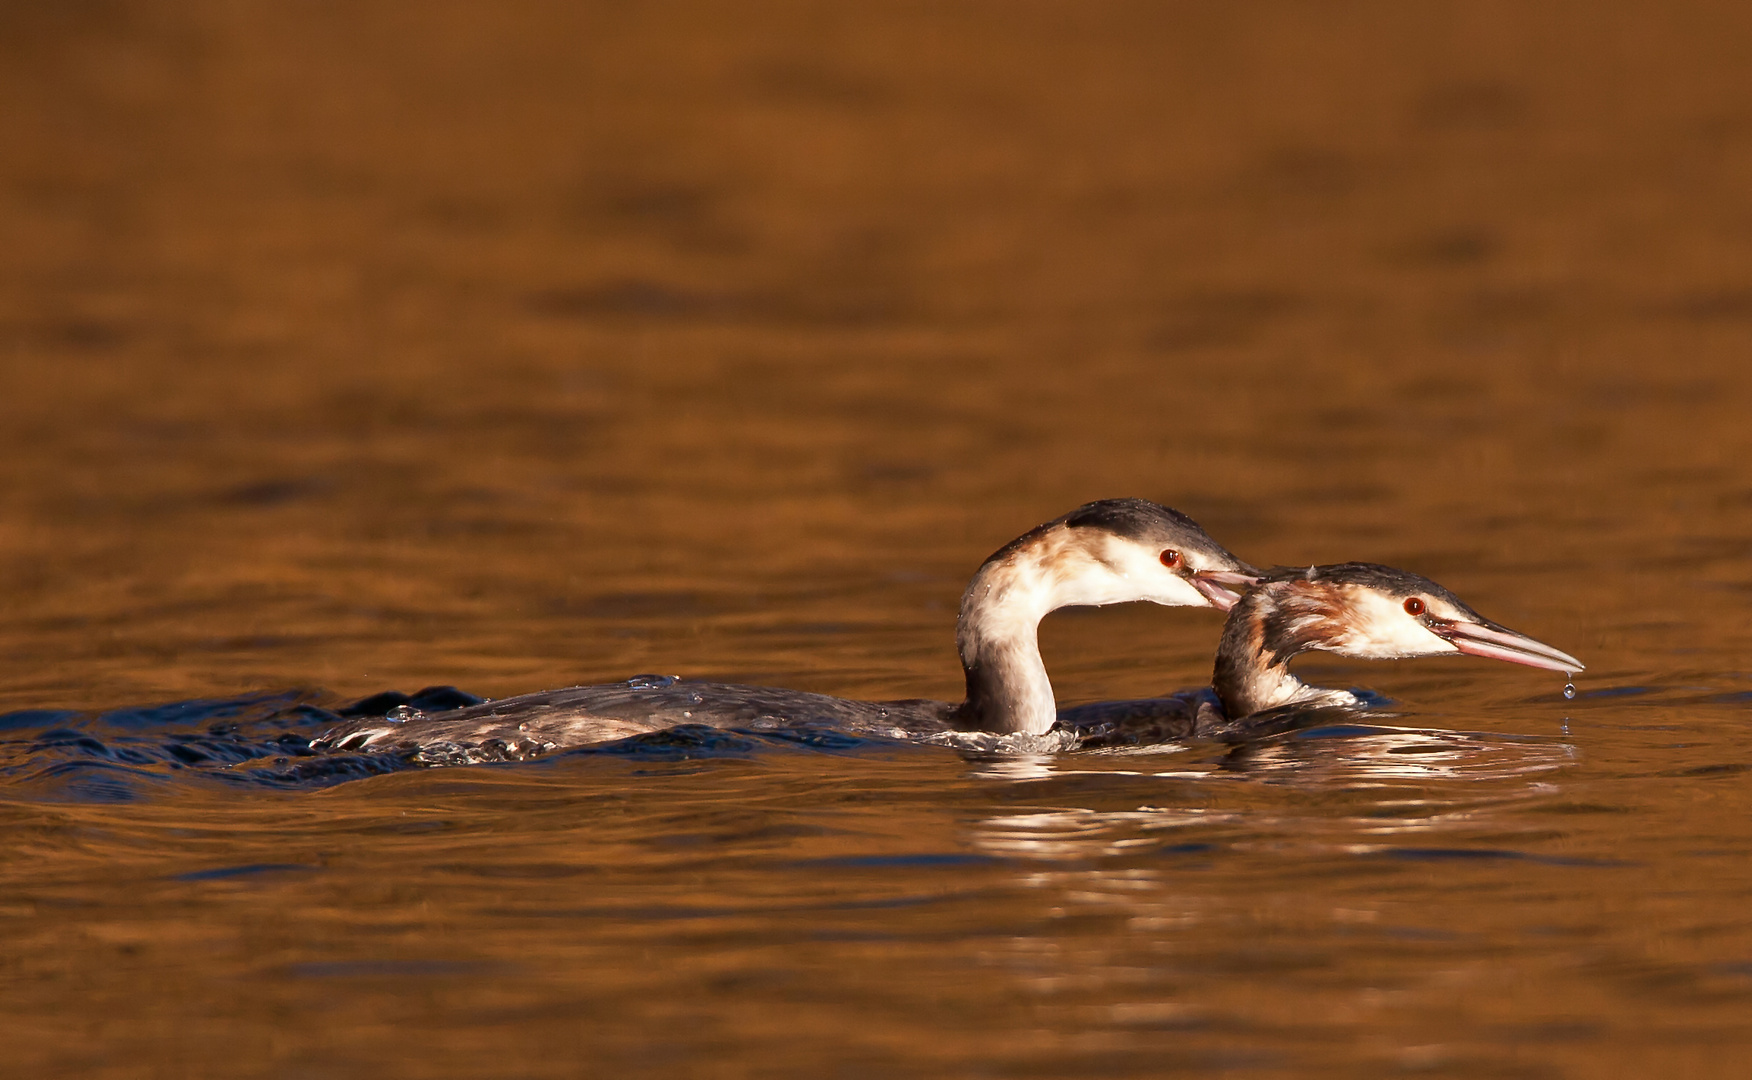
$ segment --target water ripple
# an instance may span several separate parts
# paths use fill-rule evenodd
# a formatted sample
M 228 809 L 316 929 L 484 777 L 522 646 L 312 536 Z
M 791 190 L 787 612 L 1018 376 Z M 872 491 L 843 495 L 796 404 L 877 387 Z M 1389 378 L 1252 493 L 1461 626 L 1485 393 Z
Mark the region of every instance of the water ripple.
M 1186 779 L 1245 776 L 1315 785 L 1403 781 L 1503 779 L 1556 770 L 1574 762 L 1575 747 L 1545 739 L 1346 723 L 1308 727 L 1246 742 L 1190 742 L 1074 753 L 1074 737 L 1056 733 L 1039 736 L 955 732 L 906 742 L 805 725 L 755 730 L 688 725 L 554 754 L 548 761 L 600 758 L 652 762 L 755 758 L 778 754 L 844 754 L 957 751 L 969 761 L 976 777 L 1007 782 L 1030 782 L 1077 775 L 1126 775 Z M 0 715 L 0 784 L 30 799 L 111 802 L 139 799 L 175 777 L 308 791 L 423 765 L 466 763 L 439 746 L 419 755 L 315 752 L 309 740 L 344 718 L 407 709 L 428 715 L 481 700 L 451 687 L 431 687 L 412 695 L 386 691 L 350 705 L 332 704 L 323 694 L 297 690 L 136 706 L 92 714 L 38 709 Z

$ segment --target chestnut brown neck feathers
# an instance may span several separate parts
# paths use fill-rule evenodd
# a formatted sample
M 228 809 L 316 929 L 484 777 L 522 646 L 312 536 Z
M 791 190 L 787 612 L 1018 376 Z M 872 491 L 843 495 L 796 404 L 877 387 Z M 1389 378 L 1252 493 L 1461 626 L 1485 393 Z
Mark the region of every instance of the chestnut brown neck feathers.
M 1230 613 L 1217 652 L 1212 683 L 1231 721 L 1300 700 L 1311 690 L 1287 670 L 1290 659 L 1335 637 L 1347 607 L 1340 587 L 1320 580 L 1269 578 L 1247 593 Z
M 1286 704 L 1311 703 L 1343 694 L 1307 686 L 1288 672 L 1288 662 L 1304 651 L 1323 650 L 1361 658 L 1382 659 L 1458 651 L 1422 628 L 1401 602 L 1416 596 L 1422 613 L 1424 603 L 1439 605 L 1452 622 L 1494 627 L 1442 586 L 1419 575 L 1378 564 L 1346 563 L 1306 568 L 1276 568 L 1266 572 L 1229 614 L 1214 667 L 1213 684 L 1231 721 Z

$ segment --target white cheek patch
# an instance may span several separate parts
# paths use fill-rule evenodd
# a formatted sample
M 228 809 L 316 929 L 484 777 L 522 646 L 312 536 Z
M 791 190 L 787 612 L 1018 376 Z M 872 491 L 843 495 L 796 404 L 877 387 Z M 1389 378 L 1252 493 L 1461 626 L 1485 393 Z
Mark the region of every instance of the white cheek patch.
M 1211 606 L 1207 597 L 1186 578 L 1160 563 L 1160 551 L 1150 548 L 1146 549 L 1135 544 L 1114 544 L 1109 551 L 1109 557 L 1117 557 L 1129 584 L 1136 590 L 1134 597 L 1169 606 Z
M 1351 588 L 1345 590 L 1347 610 L 1344 617 L 1344 630 L 1334 651 L 1361 658 L 1388 659 L 1459 652 L 1455 646 L 1431 632 L 1420 620 L 1405 611 L 1402 600 L 1394 599 L 1371 590 Z
M 1170 606 L 1209 606 L 1208 600 L 1184 578 L 1161 564 L 1158 553 L 1133 543 L 1109 537 L 1099 559 L 1082 552 L 1068 551 L 1060 553 L 1054 571 L 1057 579 L 1056 596 L 1059 606 L 1096 606 L 1137 601 L 1148 601 Z

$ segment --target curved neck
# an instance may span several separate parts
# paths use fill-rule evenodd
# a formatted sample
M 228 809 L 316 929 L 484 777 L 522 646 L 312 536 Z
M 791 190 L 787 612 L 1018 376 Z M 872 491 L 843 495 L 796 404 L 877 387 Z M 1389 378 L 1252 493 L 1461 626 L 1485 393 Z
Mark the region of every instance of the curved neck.
M 1148 601 L 1171 606 L 1206 603 L 1197 591 L 1161 566 L 1155 546 L 1109 532 L 1055 521 L 1034 529 L 997 552 L 982 565 L 963 595 L 956 638 L 966 677 L 967 698 L 956 710 L 960 725 L 1000 733 L 1045 734 L 1057 721 L 1056 701 L 1038 646 L 1038 623 L 1057 608 Z
M 1057 606 L 1050 579 L 1037 559 L 1018 552 L 986 562 L 975 576 L 963 596 L 957 629 L 957 645 L 966 676 L 966 699 L 959 709 L 965 725 L 991 732 L 1045 734 L 1056 721 L 1056 701 L 1038 646 L 1038 623 Z
M 1299 590 L 1289 583 L 1275 583 L 1250 590 L 1229 614 L 1217 652 L 1212 684 L 1231 722 L 1263 711 L 1325 695 L 1326 691 L 1310 687 L 1288 671 L 1289 660 L 1313 647 L 1318 630 L 1332 615 L 1331 597 L 1322 590 Z

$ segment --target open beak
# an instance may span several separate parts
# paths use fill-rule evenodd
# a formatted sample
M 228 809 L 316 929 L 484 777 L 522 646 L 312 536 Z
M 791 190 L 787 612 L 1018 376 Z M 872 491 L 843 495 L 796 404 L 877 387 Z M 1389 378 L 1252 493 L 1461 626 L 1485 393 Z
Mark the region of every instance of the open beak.
M 1524 635 L 1492 623 L 1475 623 L 1462 621 L 1430 620 L 1427 625 L 1432 632 L 1451 643 L 1462 653 L 1516 663 L 1570 674 L 1584 670 L 1584 665 L 1572 656 Z
M 1237 589 L 1246 589 L 1260 581 L 1259 575 L 1223 570 L 1204 570 L 1192 572 L 1187 579 L 1209 602 L 1212 607 L 1224 612 L 1230 611 L 1241 597 Z

